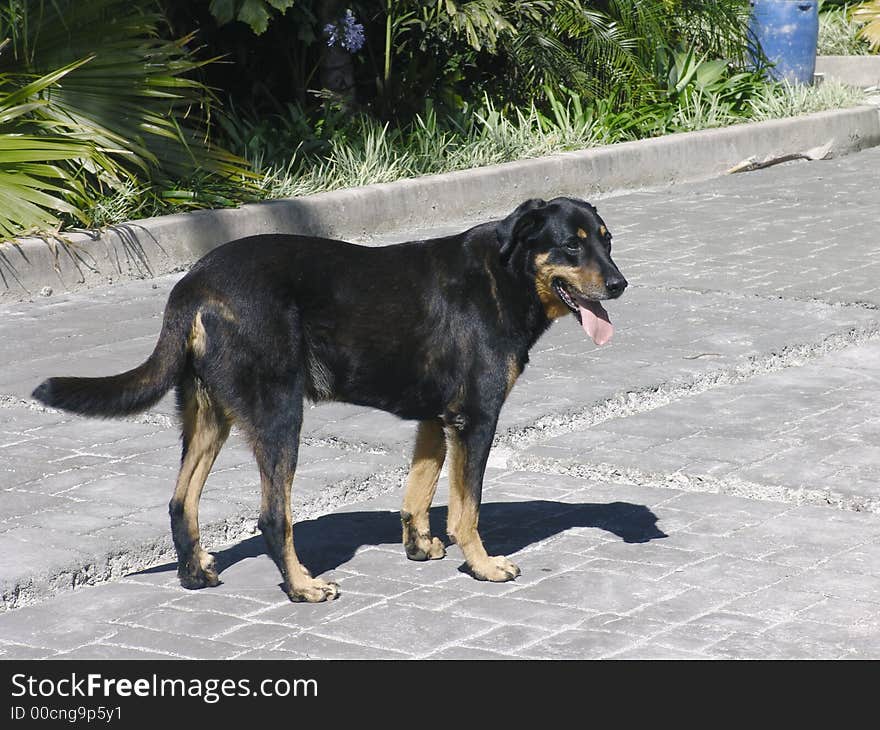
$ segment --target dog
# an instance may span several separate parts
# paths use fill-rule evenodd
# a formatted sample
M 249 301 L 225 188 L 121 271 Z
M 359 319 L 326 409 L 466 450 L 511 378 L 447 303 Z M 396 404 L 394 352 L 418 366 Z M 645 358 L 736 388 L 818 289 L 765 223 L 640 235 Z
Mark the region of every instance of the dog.
M 338 585 L 312 577 L 294 551 L 290 493 L 297 461 L 304 400 L 345 402 L 374 407 L 419 423 L 401 513 L 403 543 L 407 557 L 416 561 L 443 558 L 445 543 L 430 533 L 429 510 L 448 450 L 450 490 L 447 531 L 450 541 L 459 544 L 473 578 L 497 582 L 514 580 L 521 571 L 508 557 L 488 555 L 477 529 L 483 478 L 501 407 L 527 363 L 529 350 L 553 321 L 570 312 L 596 344 L 605 344 L 614 331 L 601 301 L 620 297 L 628 283 L 611 258 L 611 235 L 595 207 L 581 199 L 526 200 L 504 219 L 478 225 L 460 234 L 381 247 L 365 247 L 341 241 L 294 235 L 258 235 L 223 244 L 202 257 L 170 292 L 158 341 L 146 362 L 126 373 L 100 378 L 54 377 L 38 385 L 32 396 L 48 406 L 88 416 L 119 417 L 148 409 L 174 386 L 182 425 L 182 462 L 169 510 L 180 583 L 190 590 L 219 584 L 214 558 L 199 545 L 198 503 L 206 478 L 234 423 L 251 442 L 261 477 L 261 506 L 258 524 L 291 601 L 319 602 L 338 597 Z

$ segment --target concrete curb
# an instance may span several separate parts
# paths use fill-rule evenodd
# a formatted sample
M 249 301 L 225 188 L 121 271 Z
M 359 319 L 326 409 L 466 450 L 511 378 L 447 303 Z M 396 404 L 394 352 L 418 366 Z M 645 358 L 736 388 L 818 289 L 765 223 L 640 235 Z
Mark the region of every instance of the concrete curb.
M 199 211 L 126 223 L 89 234 L 79 232 L 65 237 L 71 246 L 31 238 L 0 247 L 0 303 L 28 299 L 47 287 L 57 290 L 70 290 L 122 280 L 149 277 L 181 269 L 221 243 L 249 234 L 287 232 L 366 241 L 375 234 L 447 224 L 466 219 L 489 219 L 506 213 L 526 198 L 565 195 L 589 197 L 608 192 L 716 177 L 746 158 L 790 155 L 833 141 L 834 157 L 880 144 L 880 114 L 875 107 L 859 107 L 791 118 L 674 135 L 595 148 L 464 171 L 243 206 L 237 209 Z
M 817 56 L 815 73 L 822 73 L 826 79 L 863 88 L 880 86 L 880 55 L 866 55 L 862 56 Z

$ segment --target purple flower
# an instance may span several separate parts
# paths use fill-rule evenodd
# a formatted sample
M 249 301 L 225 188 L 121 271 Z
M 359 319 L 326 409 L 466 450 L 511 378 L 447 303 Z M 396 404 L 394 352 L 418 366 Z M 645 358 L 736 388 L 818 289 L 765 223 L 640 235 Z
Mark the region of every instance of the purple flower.
M 335 23 L 327 24 L 324 28 L 324 33 L 327 37 L 327 46 L 331 47 L 337 44 L 350 53 L 355 53 L 363 47 L 365 39 L 363 25 L 357 23 L 352 11 L 348 9 L 345 16 Z

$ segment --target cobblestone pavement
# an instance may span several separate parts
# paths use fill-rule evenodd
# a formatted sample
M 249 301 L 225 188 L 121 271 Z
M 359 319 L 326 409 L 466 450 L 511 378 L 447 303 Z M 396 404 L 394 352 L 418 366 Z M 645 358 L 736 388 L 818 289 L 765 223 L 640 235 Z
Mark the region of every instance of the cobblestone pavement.
M 617 485 L 563 476 L 490 470 L 483 519 L 487 547 L 512 555 L 524 572 L 513 584 L 479 583 L 460 571 L 461 553 L 454 547 L 443 561 L 407 562 L 400 541 L 397 496 L 385 496 L 297 525 L 298 552 L 309 566 L 341 583 L 342 596 L 331 604 L 290 604 L 278 586 L 277 569 L 263 551 L 262 537 L 254 537 L 218 551 L 224 585 L 194 593 L 178 587 L 174 563 L 167 563 L 108 584 L 7 613 L 0 617 L 0 640 L 8 656 L 70 658 L 492 658 L 711 657 L 866 658 L 880 655 L 880 520 L 870 514 L 665 489 Z M 441 526 L 446 508 L 437 507 L 432 515 Z
M 653 478 L 667 484 L 762 498 L 826 503 L 860 511 L 880 512 L 880 387 L 880 343 L 873 342 L 820 358 L 814 363 L 761 376 L 737 385 L 728 385 L 627 418 L 610 420 L 587 429 L 549 439 L 516 455 L 517 466 L 555 472 L 599 476 L 650 483 Z
M 259 502 L 257 471 L 244 441 L 233 435 L 209 480 L 201 512 L 205 542 L 219 556 L 222 586 L 188 592 L 176 584 L 166 512 L 180 451 L 169 398 L 145 415 L 126 421 L 93 421 L 43 409 L 27 399 L 29 391 L 46 375 L 115 373 L 139 363 L 153 348 L 165 299 L 177 275 L 3 307 L 0 311 L 0 589 L 0 657 L 168 657 L 477 658 L 880 657 L 880 452 L 877 448 L 880 364 L 880 248 L 878 240 L 880 149 L 833 161 L 793 164 L 701 183 L 621 195 L 596 201 L 615 237 L 615 258 L 633 286 L 609 308 L 617 329 L 613 343 L 596 349 L 573 320 L 559 321 L 540 342 L 503 412 L 486 486 L 481 523 L 489 550 L 511 555 L 524 572 L 515 582 L 499 585 L 476 582 L 460 571 L 461 553 L 453 545 L 446 559 L 420 565 L 403 557 L 397 512 L 413 426 L 368 409 L 337 405 L 309 408 L 294 493 L 298 553 L 314 573 L 333 577 L 343 593 L 332 605 L 288 604 L 254 527 Z M 432 517 L 443 535 L 445 495 L 441 488 Z

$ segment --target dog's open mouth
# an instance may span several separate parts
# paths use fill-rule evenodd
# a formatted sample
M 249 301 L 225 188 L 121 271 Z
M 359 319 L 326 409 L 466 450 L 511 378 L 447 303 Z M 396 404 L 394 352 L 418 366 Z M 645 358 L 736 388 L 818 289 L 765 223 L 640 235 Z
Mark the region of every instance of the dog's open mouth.
M 568 307 L 577 318 L 587 335 L 598 345 L 605 345 L 613 337 L 613 326 L 606 310 L 598 301 L 589 300 L 573 292 L 561 278 L 554 278 L 552 282 L 553 290 L 564 304 Z

